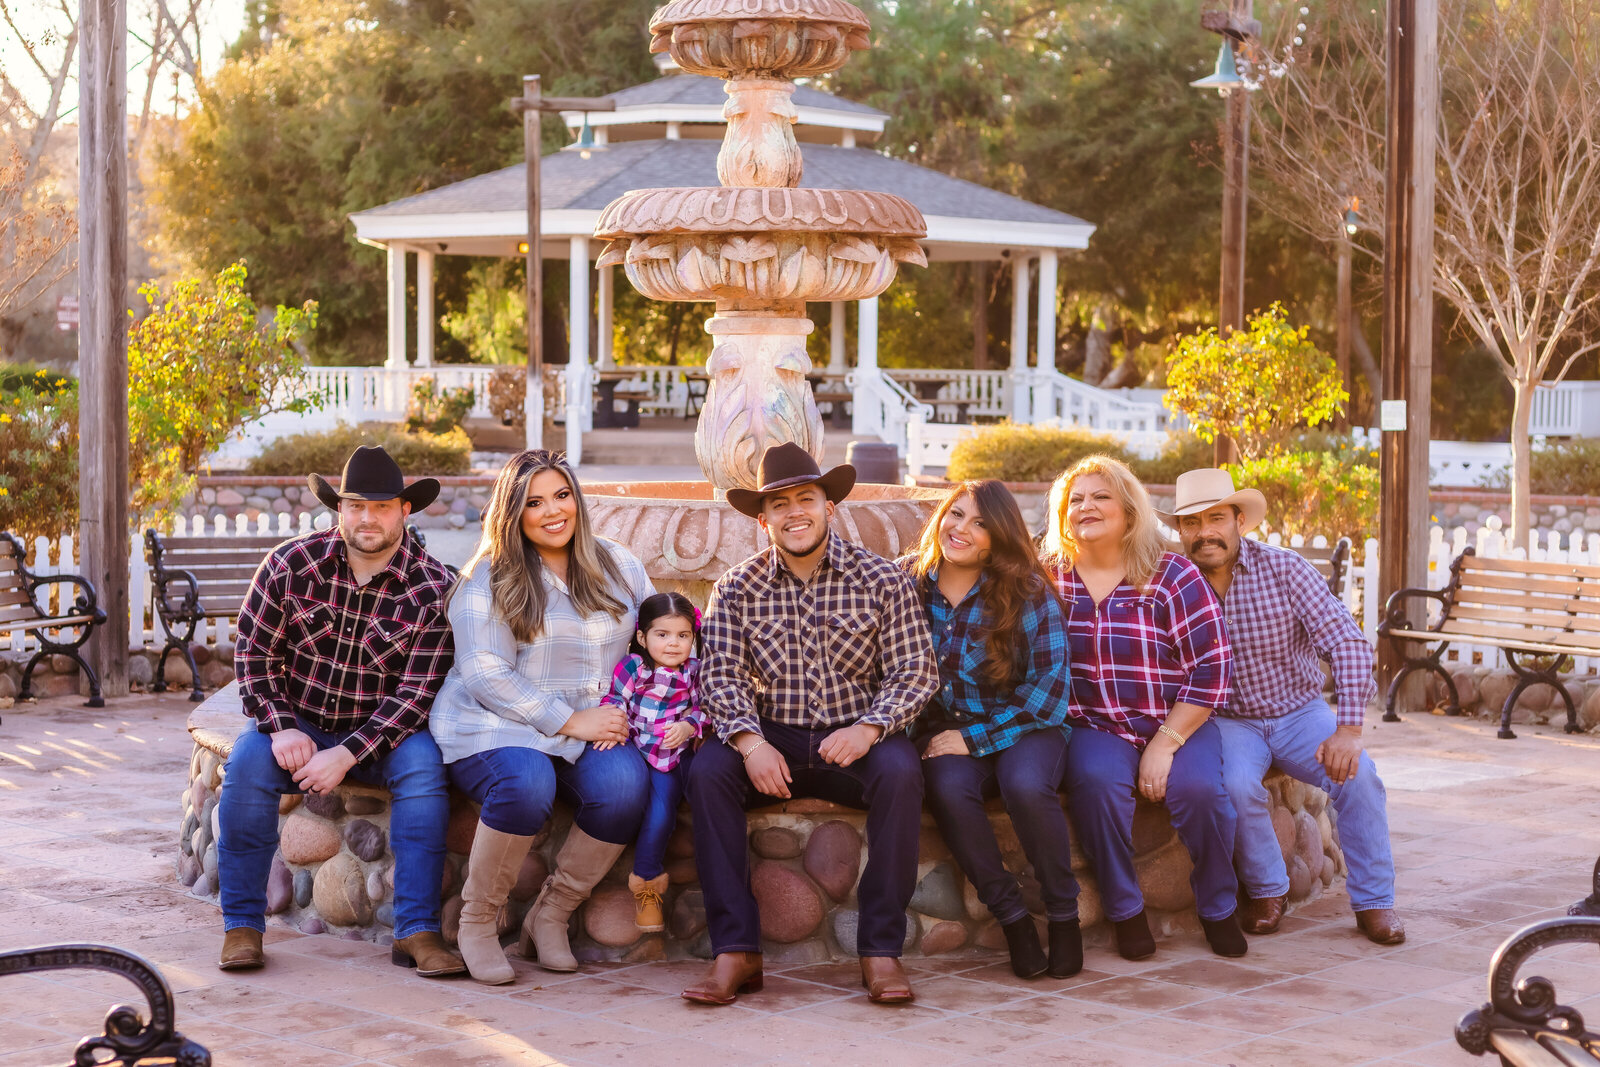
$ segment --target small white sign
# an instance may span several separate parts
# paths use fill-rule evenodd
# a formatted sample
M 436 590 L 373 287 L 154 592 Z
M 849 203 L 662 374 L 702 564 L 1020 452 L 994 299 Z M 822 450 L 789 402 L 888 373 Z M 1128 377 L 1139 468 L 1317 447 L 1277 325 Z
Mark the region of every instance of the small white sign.
M 1407 430 L 1407 402 L 1403 400 L 1383 400 L 1380 406 L 1380 430 L 1385 432 L 1402 431 Z

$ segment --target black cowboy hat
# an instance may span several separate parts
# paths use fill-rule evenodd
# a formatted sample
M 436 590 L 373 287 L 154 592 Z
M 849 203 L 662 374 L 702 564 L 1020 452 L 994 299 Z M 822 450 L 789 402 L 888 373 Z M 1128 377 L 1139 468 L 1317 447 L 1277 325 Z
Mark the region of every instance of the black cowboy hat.
M 727 501 L 738 511 L 750 517 L 758 516 L 766 496 L 778 491 L 800 485 L 815 483 L 821 488 L 829 501 L 836 504 L 848 496 L 856 481 L 856 471 L 852 465 L 842 464 L 823 473 L 814 458 L 796 443 L 787 443 L 770 447 L 763 453 L 757 475 L 759 489 L 731 488 L 727 490 Z
M 421 478 L 409 485 L 404 485 L 404 477 L 396 461 L 380 446 L 361 446 L 348 457 L 337 492 L 321 475 L 313 473 L 308 476 L 308 485 L 322 503 L 334 511 L 338 510 L 341 499 L 386 500 L 397 498 L 409 502 L 414 512 L 425 508 L 435 500 L 440 490 L 440 483 L 434 478 Z

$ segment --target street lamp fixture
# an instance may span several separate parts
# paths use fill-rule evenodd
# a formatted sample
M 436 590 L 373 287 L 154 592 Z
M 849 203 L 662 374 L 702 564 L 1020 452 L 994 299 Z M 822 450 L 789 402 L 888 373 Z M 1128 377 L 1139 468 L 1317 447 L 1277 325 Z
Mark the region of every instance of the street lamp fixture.
M 1344 215 L 1344 227 L 1348 236 L 1354 237 L 1359 231 L 1361 219 L 1359 212 L 1359 198 L 1352 198 Z
M 604 143 L 598 142 L 589 120 L 588 111 L 583 113 L 583 122 L 577 139 L 571 144 L 564 147 L 562 151 L 577 151 L 581 159 L 588 160 L 593 153 L 605 151 L 607 147 Z
M 1246 83 L 1238 72 L 1231 38 L 1222 36 L 1215 68 L 1212 74 L 1189 83 L 1193 87 L 1203 89 L 1214 89 L 1224 98 L 1234 91 L 1246 88 Z

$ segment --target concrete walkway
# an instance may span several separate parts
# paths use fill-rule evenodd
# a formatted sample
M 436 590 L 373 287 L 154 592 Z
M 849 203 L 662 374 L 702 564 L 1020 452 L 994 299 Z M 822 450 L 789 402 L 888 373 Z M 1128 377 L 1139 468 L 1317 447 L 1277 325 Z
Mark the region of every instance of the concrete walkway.
M 6 710 L 0 729 L 0 950 L 59 941 L 108 941 L 157 962 L 178 994 L 178 1028 L 212 1049 L 218 1065 L 628 1064 L 643 1067 L 711 1064 L 1031 1065 L 1478 1063 L 1453 1045 L 1453 1021 L 1485 998 L 1485 967 L 1492 949 L 1523 924 L 1555 915 L 1584 894 L 1600 839 L 1600 740 L 1523 725 L 1519 741 L 1498 741 L 1489 725 L 1426 716 L 1369 728 L 1369 744 L 1387 781 L 1408 944 L 1383 950 L 1358 937 L 1341 893 L 1291 917 L 1276 936 L 1253 939 L 1245 960 L 1216 960 L 1197 936 L 1164 941 L 1153 960 L 1126 963 L 1104 944 L 1090 944 L 1086 972 L 1069 981 L 1018 981 L 996 954 L 915 963 L 918 1002 L 898 1009 L 868 1005 L 852 964 L 789 968 L 729 1009 L 696 1009 L 676 996 L 704 965 L 653 963 L 589 968 L 575 976 L 550 975 L 517 961 L 517 982 L 493 989 L 462 980 L 428 981 L 390 965 L 386 948 L 271 928 L 267 969 L 226 975 L 214 967 L 221 929 L 215 906 L 189 896 L 172 876 L 175 839 L 190 750 L 184 724 L 191 705 L 169 694 L 127 698 L 95 711 L 66 698 Z M 78 1036 L 99 1031 L 106 1008 L 138 996 L 121 978 L 80 971 L 0 979 L 0 1067 L 64 1062 Z M 1585 945 L 1540 956 L 1532 969 L 1554 981 L 1560 1000 L 1600 1015 L 1600 958 Z

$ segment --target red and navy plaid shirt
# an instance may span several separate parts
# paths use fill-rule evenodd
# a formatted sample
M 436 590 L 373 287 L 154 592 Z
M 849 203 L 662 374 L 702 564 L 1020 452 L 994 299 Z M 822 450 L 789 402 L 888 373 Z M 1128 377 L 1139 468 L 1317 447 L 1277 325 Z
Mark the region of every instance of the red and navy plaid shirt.
M 1147 589 L 1140 590 L 1124 580 L 1097 605 L 1072 569 L 1055 571 L 1057 586 L 1067 610 L 1072 679 L 1068 716 L 1075 722 L 1115 734 L 1142 748 L 1166 719 L 1174 704 L 1182 702 L 1219 711 L 1228 705 L 1230 654 L 1221 607 L 1212 589 L 1197 568 L 1181 555 L 1165 552 Z
M 298 719 L 331 734 L 347 735 L 341 743 L 360 761 L 381 757 L 413 733 L 426 727 L 429 711 L 453 660 L 453 639 L 441 602 L 453 579 L 444 566 L 415 547 L 407 535 L 386 568 L 364 585 L 358 585 L 348 564 L 344 544 L 336 528 L 296 538 L 274 549 L 259 567 L 240 613 L 234 662 L 245 710 L 266 734 L 296 727 Z
M 1327 659 L 1332 667 L 1337 703 L 1336 724 L 1361 726 L 1366 704 L 1377 693 L 1373 677 L 1374 652 L 1344 604 L 1331 593 L 1326 579 L 1297 552 L 1242 538 L 1240 550 L 1223 603 L 1228 632 L 1234 654 L 1231 698 L 1225 714 L 1238 718 L 1274 718 L 1306 706 L 1323 692 L 1324 678 L 1319 659 Z

